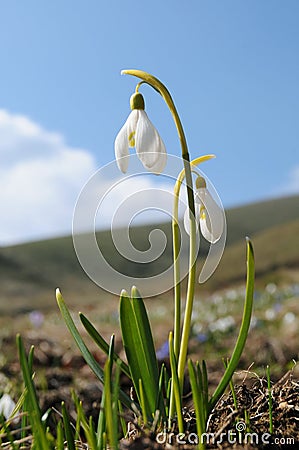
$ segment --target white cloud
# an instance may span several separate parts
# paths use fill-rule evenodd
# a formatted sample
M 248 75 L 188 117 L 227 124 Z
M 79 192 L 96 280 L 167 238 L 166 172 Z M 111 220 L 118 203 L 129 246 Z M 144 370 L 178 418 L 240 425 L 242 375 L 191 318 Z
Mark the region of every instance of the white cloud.
M 97 171 L 98 166 L 92 153 L 87 150 L 68 146 L 61 134 L 49 132 L 25 116 L 12 114 L 5 110 L 0 111 L 0 245 L 8 245 L 32 240 L 43 239 L 71 233 L 73 213 L 79 193 L 87 181 Z M 166 219 L 165 213 L 158 213 L 153 210 L 158 208 L 171 214 L 172 204 L 169 192 L 173 191 L 174 179 L 164 180 L 153 175 L 145 176 L 122 177 L 117 169 L 115 163 L 101 169 L 99 176 L 93 177 L 95 181 L 88 190 L 80 211 L 84 228 L 85 217 L 91 218 L 86 225 L 91 229 L 94 220 L 97 228 L 109 228 L 114 216 L 114 226 L 125 226 L 133 219 L 133 223 Z M 85 215 L 90 210 L 92 202 L 97 202 L 94 216 Z M 130 161 L 131 168 L 134 164 L 134 158 L 140 164 L 135 154 Z M 145 208 L 150 211 L 142 213 Z
M 69 147 L 60 134 L 48 132 L 28 118 L 24 116 L 12 114 L 4 110 L 0 110 L 0 212 L 1 216 L 0 227 L 0 244 L 7 244 L 42 238 L 71 232 L 71 221 L 74 204 L 82 186 L 86 180 L 96 169 L 96 163 L 91 153 L 83 149 Z
M 158 222 L 168 220 L 172 213 L 173 207 L 173 186 L 163 180 L 155 180 L 145 174 L 139 176 L 133 177 L 122 177 L 114 185 L 112 190 L 108 183 L 105 188 L 102 184 L 103 192 L 106 188 L 106 194 L 97 211 L 96 222 L 98 228 L 103 220 L 109 227 L 112 223 L 113 227 L 135 225 L 150 222 Z
M 275 194 L 278 195 L 283 195 L 298 194 L 299 192 L 299 165 L 295 165 L 290 171 L 288 175 L 288 178 L 284 185 L 280 186 L 279 189 L 276 190 Z
M 299 166 L 295 166 L 291 171 L 289 178 L 289 181 L 288 188 L 290 192 L 297 193 L 299 192 Z

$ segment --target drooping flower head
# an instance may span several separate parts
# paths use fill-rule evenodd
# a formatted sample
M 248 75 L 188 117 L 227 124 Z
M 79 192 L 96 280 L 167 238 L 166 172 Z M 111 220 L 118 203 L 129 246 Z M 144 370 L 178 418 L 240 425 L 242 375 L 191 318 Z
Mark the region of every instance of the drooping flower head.
M 118 167 L 124 173 L 127 171 L 129 162 L 129 148 L 135 148 L 137 155 L 145 168 L 154 173 L 161 173 L 165 167 L 167 158 L 165 146 L 158 132 L 149 119 L 144 109 L 145 106 L 143 97 L 139 92 L 135 92 L 130 99 L 131 112 L 126 122 L 117 135 L 115 142 L 115 155 Z
M 217 242 L 222 236 L 224 228 L 224 214 L 222 209 L 213 197 L 209 191 L 205 180 L 202 176 L 198 176 L 195 183 L 195 191 L 194 195 L 195 207 L 195 219 L 204 238 L 209 242 L 213 244 Z M 187 207 L 184 217 L 184 224 L 186 232 L 190 235 L 189 211 Z

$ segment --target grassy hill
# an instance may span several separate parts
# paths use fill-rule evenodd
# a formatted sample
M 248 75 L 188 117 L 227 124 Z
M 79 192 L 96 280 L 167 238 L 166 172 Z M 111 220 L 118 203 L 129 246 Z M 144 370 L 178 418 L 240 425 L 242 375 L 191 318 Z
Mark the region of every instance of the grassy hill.
M 107 301 L 112 295 L 101 290 L 86 276 L 76 257 L 71 236 L 20 245 L 0 248 L 0 312 L 5 313 L 23 312 L 36 308 L 51 308 L 55 305 L 54 290 L 58 286 L 71 298 L 74 305 Z M 215 274 L 205 285 L 206 290 L 218 289 L 244 280 L 245 268 L 245 236 L 249 236 L 254 243 L 257 265 L 257 276 L 268 277 L 274 276 L 279 279 L 285 271 L 299 266 L 299 195 L 256 203 L 227 210 L 228 239 L 223 259 Z M 152 274 L 168 266 L 172 262 L 171 226 L 168 222 L 158 226 L 166 233 L 168 244 L 162 258 L 158 262 L 147 269 L 142 265 L 130 262 L 118 255 L 113 245 L 109 231 L 105 231 L 97 233 L 97 239 L 104 244 L 103 253 L 107 252 L 111 257 L 115 268 L 136 277 L 138 286 L 138 277 L 141 270 Z M 145 250 L 148 246 L 148 235 L 153 226 L 141 226 L 133 229 L 131 233 L 133 243 L 139 250 Z

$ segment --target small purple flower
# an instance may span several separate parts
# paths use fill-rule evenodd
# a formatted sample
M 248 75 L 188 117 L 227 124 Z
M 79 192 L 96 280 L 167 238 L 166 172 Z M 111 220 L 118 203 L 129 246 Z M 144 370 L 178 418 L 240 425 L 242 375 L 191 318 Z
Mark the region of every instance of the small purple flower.
M 33 310 L 35 311 L 30 312 L 29 317 L 29 319 L 32 325 L 36 328 L 40 328 L 42 325 L 44 321 L 44 316 L 42 312 L 37 310 Z
M 156 355 L 158 360 L 162 360 L 169 357 L 169 345 L 168 341 L 165 341 L 159 349 L 157 350 Z

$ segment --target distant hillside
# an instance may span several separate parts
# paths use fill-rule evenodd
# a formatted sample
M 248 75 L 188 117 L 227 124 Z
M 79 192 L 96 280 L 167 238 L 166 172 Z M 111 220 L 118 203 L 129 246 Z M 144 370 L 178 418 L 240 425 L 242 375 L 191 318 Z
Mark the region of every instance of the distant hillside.
M 299 219 L 294 221 L 269 228 L 258 232 L 250 236 L 254 244 L 256 280 L 261 279 L 276 282 L 287 281 L 287 273 L 299 268 Z M 216 289 L 220 287 L 227 287 L 233 283 L 245 280 L 246 270 L 246 249 L 245 238 L 241 242 L 239 241 L 227 246 L 222 259 L 215 273 L 207 282 L 208 289 Z M 299 283 L 299 272 L 296 279 Z
M 246 236 L 252 236 L 261 231 L 299 219 L 299 195 L 274 199 L 246 205 L 235 208 L 229 209 L 227 213 L 228 236 L 227 243 L 230 244 L 239 240 Z
M 55 305 L 54 290 L 58 285 L 70 295 L 74 304 L 99 302 L 101 298 L 109 299 L 111 295 L 101 290 L 87 277 L 76 258 L 71 236 L 8 247 L 0 248 L 0 312 L 26 311 L 35 308 L 51 308 Z M 223 260 L 213 277 L 207 283 L 204 289 L 216 289 L 244 279 L 245 267 L 245 236 L 250 236 L 254 243 L 257 263 L 257 275 L 264 276 L 280 269 L 299 266 L 299 196 L 292 196 L 238 207 L 227 211 L 228 239 Z M 148 270 L 147 274 L 152 274 L 168 266 L 172 262 L 171 226 L 168 222 L 155 227 L 161 228 L 168 237 L 168 244 L 162 259 L 155 265 L 146 269 L 144 265 L 129 262 L 124 258 L 120 258 L 113 245 L 109 231 L 105 231 L 97 233 L 97 239 L 104 244 L 104 253 L 108 252 L 112 257 L 114 267 L 137 277 L 140 271 Z M 138 249 L 143 250 L 148 247 L 148 236 L 152 226 L 135 227 L 131 233 L 132 241 Z

